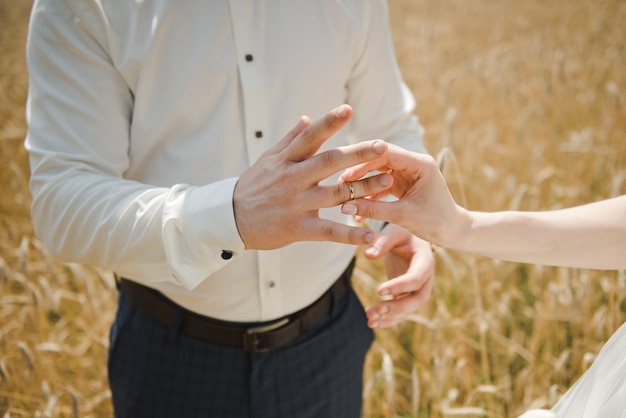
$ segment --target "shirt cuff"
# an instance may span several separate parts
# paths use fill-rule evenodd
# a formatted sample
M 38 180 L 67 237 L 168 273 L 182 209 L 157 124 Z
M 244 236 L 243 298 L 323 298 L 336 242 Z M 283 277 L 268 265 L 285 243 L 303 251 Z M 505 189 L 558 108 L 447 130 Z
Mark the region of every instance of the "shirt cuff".
M 232 203 L 233 191 L 238 178 L 230 178 L 209 185 L 198 187 L 179 185 L 174 187 L 165 205 L 163 217 L 162 237 L 167 260 L 176 281 L 190 291 L 213 273 L 220 269 L 244 252 L 245 246 L 237 230 Z

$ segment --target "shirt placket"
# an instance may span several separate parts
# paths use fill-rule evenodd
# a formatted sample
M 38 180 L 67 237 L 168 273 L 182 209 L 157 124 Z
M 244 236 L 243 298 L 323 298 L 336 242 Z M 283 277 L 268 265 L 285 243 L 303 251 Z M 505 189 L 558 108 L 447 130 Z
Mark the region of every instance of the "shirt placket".
M 273 144 L 268 134 L 270 115 L 267 114 L 267 102 L 269 81 L 268 77 L 270 68 L 265 55 L 265 48 L 263 44 L 265 24 L 258 16 L 256 8 L 260 7 L 260 2 L 248 0 L 230 0 L 229 4 L 241 86 L 245 139 L 248 162 L 250 166 Z M 282 316 L 282 293 L 280 251 L 257 251 L 258 268 L 257 281 L 259 300 L 259 312 L 261 320 Z

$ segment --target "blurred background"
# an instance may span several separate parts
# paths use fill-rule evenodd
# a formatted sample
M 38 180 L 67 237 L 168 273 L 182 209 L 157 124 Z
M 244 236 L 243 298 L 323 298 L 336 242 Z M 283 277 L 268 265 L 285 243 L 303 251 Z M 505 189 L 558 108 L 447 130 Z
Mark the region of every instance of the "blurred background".
M 456 201 L 474 210 L 548 210 L 626 194 L 626 2 L 619 0 L 437 0 L 389 0 L 391 22 L 397 53 L 405 79 L 418 100 L 416 112 L 425 127 L 428 150 L 439 159 Z M 400 326 L 379 330 L 365 367 L 364 417 L 514 417 L 529 408 L 550 408 L 590 365 L 602 345 L 626 318 L 626 274 L 622 271 L 600 271 L 558 268 L 505 262 L 437 248 L 437 280 L 430 303 Z M 25 131 L 24 109 L 28 82 L 24 48 L 31 1 L 27 0 L 0 0 L 0 273 L 0 417 L 103 417 L 112 415 L 106 373 L 108 330 L 114 314 L 117 293 L 110 273 L 53 259 L 34 235 L 29 217 L 28 162 L 23 146 Z M 375 289 L 384 276 L 382 265 L 359 260 L 354 285 L 366 306 L 375 301 Z

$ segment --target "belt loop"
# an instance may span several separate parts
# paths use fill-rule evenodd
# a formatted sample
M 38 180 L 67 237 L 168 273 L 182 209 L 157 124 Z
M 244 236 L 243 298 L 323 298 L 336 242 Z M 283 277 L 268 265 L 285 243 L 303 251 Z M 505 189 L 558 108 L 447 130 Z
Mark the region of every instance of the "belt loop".
M 184 312 L 180 309 L 175 309 L 174 314 L 168 326 L 167 331 L 166 341 L 172 344 L 176 344 L 178 341 L 178 337 L 181 326 L 183 320 Z

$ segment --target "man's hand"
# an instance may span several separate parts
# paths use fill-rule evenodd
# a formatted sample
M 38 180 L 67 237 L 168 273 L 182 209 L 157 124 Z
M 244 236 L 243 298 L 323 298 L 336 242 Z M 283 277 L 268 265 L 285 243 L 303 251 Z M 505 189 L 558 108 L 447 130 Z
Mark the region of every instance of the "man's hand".
M 375 259 L 385 256 L 385 262 L 389 279 L 379 287 L 378 293 L 385 299 L 367 310 L 368 324 L 371 328 L 393 326 L 404 320 L 411 314 L 422 307 L 430 297 L 435 275 L 435 262 L 430 244 L 416 237 L 407 230 L 396 225 L 389 224 L 383 230 L 374 244 L 365 251 L 366 258 Z
M 275 146 L 262 155 L 259 160 L 240 177 L 234 191 L 233 201 L 235 218 L 240 235 L 247 249 L 265 250 L 279 248 L 297 241 L 317 241 L 324 240 L 359 245 L 372 243 L 377 235 L 372 231 L 319 218 L 318 209 L 339 205 L 348 200 L 378 193 L 391 186 L 391 176 L 385 174 L 349 183 L 320 186 L 319 182 L 343 169 L 384 157 L 388 146 L 384 141 L 378 140 L 332 149 L 316 155 L 322 144 L 346 124 L 352 116 L 352 109 L 345 104 L 330 112 L 323 118 L 313 123 L 306 117 L 302 118 L 296 127 Z

